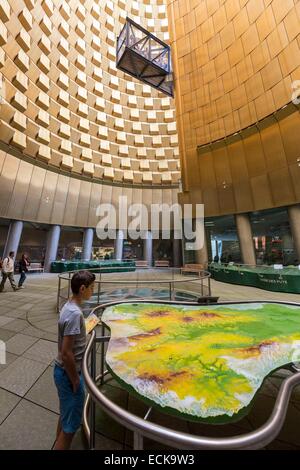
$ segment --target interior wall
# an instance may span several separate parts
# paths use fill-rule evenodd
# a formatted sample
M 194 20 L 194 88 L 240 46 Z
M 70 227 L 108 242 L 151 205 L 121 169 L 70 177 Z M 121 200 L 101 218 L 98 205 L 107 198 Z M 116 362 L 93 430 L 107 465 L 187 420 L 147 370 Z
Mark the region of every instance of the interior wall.
M 263 209 L 296 203 L 300 201 L 299 181 L 300 171 L 298 164 L 300 140 L 300 119 L 298 107 L 294 106 L 293 112 L 277 111 L 292 101 L 292 83 L 300 77 L 300 3 L 296 0 L 191 0 L 168 0 L 168 10 L 175 77 L 176 103 L 181 162 L 184 180 L 184 193 L 179 197 L 182 202 L 204 202 L 207 216 L 226 214 Z M 257 127 L 232 138 L 234 134 L 257 123 Z M 264 121 L 273 112 L 273 117 Z

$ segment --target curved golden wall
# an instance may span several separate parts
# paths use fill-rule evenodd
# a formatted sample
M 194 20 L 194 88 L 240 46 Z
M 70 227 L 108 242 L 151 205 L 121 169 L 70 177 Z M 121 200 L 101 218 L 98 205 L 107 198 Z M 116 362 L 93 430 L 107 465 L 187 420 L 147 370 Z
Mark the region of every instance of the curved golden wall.
M 207 215 L 245 211 L 299 202 L 299 192 L 295 185 L 299 169 L 297 163 L 300 125 L 298 109 L 294 107 L 295 116 L 286 121 L 282 115 L 274 116 L 273 120 L 263 120 L 292 101 L 292 82 L 300 79 L 300 3 L 296 0 L 190 0 L 168 0 L 168 11 L 176 77 L 176 101 L 181 153 L 185 187 L 191 193 L 182 196 L 196 202 L 206 201 Z M 233 134 L 254 124 L 258 122 L 257 128 L 239 135 L 240 143 L 234 146 L 234 163 L 231 159 L 232 149 L 231 138 Z M 209 145 L 197 152 L 197 146 Z M 290 135 L 290 129 L 297 134 Z
M 10 153 L 6 153 L 0 149 L 0 217 L 42 223 L 82 227 L 95 227 L 100 220 L 96 213 L 97 207 L 101 204 L 112 204 L 116 209 L 118 225 L 118 218 L 119 196 L 126 196 L 128 205 L 135 203 L 143 203 L 151 214 L 151 204 L 160 204 L 164 203 L 170 205 L 177 202 L 178 188 L 167 188 L 146 188 L 133 186 L 127 187 L 106 182 L 101 183 L 84 177 L 70 177 L 67 172 L 60 174 L 51 170 L 26 161 Z
M 180 176 L 178 141 L 173 100 L 142 84 L 115 68 L 116 38 L 123 26 L 127 15 L 164 40 L 168 40 L 166 8 L 162 1 L 142 2 L 119 0 L 102 1 L 82 0 L 0 0 L 0 74 L 2 78 L 2 91 L 0 139 L 12 149 L 16 148 L 28 157 L 45 163 L 50 168 L 87 176 L 98 181 L 103 179 L 115 183 L 168 186 L 177 184 Z

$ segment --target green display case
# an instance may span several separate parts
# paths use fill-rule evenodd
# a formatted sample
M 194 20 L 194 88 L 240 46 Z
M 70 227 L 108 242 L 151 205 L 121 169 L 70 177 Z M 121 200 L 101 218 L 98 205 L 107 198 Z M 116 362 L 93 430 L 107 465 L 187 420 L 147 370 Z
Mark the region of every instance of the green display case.
M 101 271 L 106 273 L 119 272 L 128 272 L 136 270 L 136 265 L 134 260 L 123 261 L 113 260 L 107 260 L 103 261 L 58 261 L 52 262 L 51 267 L 51 273 L 59 273 L 89 269 L 96 273 Z
M 227 265 L 215 263 L 211 263 L 209 266 L 209 271 L 214 279 L 221 282 L 250 286 L 277 292 L 294 293 L 300 293 L 300 271 L 297 266 L 288 267 L 281 269 L 276 269 L 272 266 L 258 266 L 254 267 L 238 265 Z

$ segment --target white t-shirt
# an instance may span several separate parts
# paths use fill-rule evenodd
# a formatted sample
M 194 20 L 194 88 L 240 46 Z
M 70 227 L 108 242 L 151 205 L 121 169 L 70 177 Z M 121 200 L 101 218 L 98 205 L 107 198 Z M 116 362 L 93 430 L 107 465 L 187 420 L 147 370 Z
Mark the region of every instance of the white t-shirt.
M 86 343 L 86 332 L 85 323 L 84 319 L 83 314 L 80 308 L 76 303 L 72 301 L 68 301 L 63 307 L 60 313 L 58 324 L 58 355 L 56 361 L 61 367 L 65 367 L 64 366 L 61 355 L 62 343 L 64 336 L 75 336 L 74 341 L 73 348 L 73 352 L 77 371 L 81 371 L 81 367 L 82 359 L 84 354 Z
M 14 259 L 9 257 L 7 257 L 3 260 L 2 271 L 5 273 L 10 273 L 14 272 Z

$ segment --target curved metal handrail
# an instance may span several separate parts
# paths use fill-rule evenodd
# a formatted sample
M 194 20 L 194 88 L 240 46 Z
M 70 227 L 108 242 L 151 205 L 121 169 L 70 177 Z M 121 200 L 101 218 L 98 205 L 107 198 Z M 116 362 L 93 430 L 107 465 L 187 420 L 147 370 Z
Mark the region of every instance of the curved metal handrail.
M 293 389 L 300 384 L 300 372 L 296 373 L 283 381 L 278 394 L 272 414 L 266 423 L 257 430 L 249 433 L 237 436 L 225 438 L 210 438 L 203 436 L 194 436 L 187 433 L 179 432 L 145 420 L 125 410 L 108 399 L 98 388 L 88 373 L 88 359 L 92 345 L 95 339 L 95 332 L 93 332 L 85 352 L 83 363 L 83 373 L 86 385 L 93 400 L 101 406 L 107 414 L 122 425 L 131 430 L 156 441 L 161 441 L 168 445 L 184 449 L 205 449 L 209 450 L 228 449 L 257 449 L 265 446 L 274 440 L 279 433 L 283 425 L 286 415 L 290 396 Z
M 145 282 L 153 284 L 158 283 L 167 283 L 171 282 L 177 283 L 181 283 L 189 281 L 198 281 L 204 279 L 211 278 L 211 273 L 207 271 L 203 270 L 200 275 L 186 277 L 183 279 L 165 278 L 167 279 L 153 280 L 148 278 L 146 279 L 137 278 L 132 280 L 106 280 L 101 279 L 101 281 L 96 279 L 95 282 L 98 283 L 98 282 L 112 284 L 120 284 L 124 283 L 128 284 L 145 283 Z M 69 281 L 72 274 L 73 274 L 79 271 L 77 270 L 61 273 L 58 274 L 58 278 Z M 93 268 L 84 269 L 87 271 L 93 271 L 97 270 L 97 274 L 118 274 L 118 272 L 114 273 L 107 273 L 100 269 L 108 269 L 104 267 L 95 267 Z M 169 270 L 174 275 L 174 268 L 156 268 L 154 267 L 150 270 L 163 271 Z M 124 269 L 124 267 L 119 267 L 120 270 Z M 113 269 L 119 269 L 117 267 Z M 124 273 L 121 270 L 120 273 Z
M 99 296 L 101 285 L 118 286 L 122 285 L 127 286 L 132 286 L 155 285 L 153 286 L 162 285 L 169 286 L 170 296 L 171 301 L 171 293 L 173 293 L 175 284 L 177 286 L 182 283 L 191 283 L 200 282 L 201 286 L 201 295 L 203 295 L 203 287 L 207 288 L 207 294 L 205 295 L 211 296 L 211 286 L 210 282 L 211 278 L 211 273 L 203 270 L 197 277 L 191 276 L 187 278 L 184 277 L 177 279 L 170 277 L 166 279 L 164 278 L 158 280 L 149 278 L 149 275 L 144 279 L 138 276 L 133 279 L 104 279 L 101 275 L 101 268 L 89 268 L 87 271 L 93 271 L 97 269 L 100 275 L 98 279 L 96 278 L 94 283 L 98 288 L 98 299 L 98 304 L 100 300 Z M 57 305 L 56 310 L 59 311 L 60 299 L 66 300 L 69 298 L 71 290 L 71 275 L 79 270 L 74 271 L 69 271 L 65 273 L 59 273 L 58 278 Z M 167 269 L 174 275 L 174 268 L 154 268 L 152 269 L 158 272 Z M 68 281 L 68 285 L 61 289 L 61 280 Z M 199 295 L 191 289 L 183 289 L 188 293 Z M 67 290 L 67 297 L 60 294 L 63 289 Z M 207 279 L 207 285 L 202 283 Z
M 96 338 L 96 333 L 93 331 L 85 352 L 83 360 L 83 373 L 85 381 L 90 397 L 103 408 L 105 412 L 115 420 L 135 433 L 149 438 L 156 441 L 161 441 L 168 445 L 182 449 L 230 450 L 257 449 L 264 447 L 274 440 L 279 433 L 284 423 L 292 391 L 296 386 L 300 385 L 300 372 L 297 372 L 283 381 L 279 390 L 273 410 L 269 418 L 266 423 L 256 430 L 238 436 L 222 438 L 213 438 L 202 436 L 194 436 L 190 434 L 173 430 L 145 420 L 125 410 L 111 401 L 104 395 L 101 392 L 91 377 L 88 370 L 88 360 Z M 121 302 L 113 302 L 97 307 L 93 311 Z M 299 304 L 292 302 L 275 302 L 278 303 L 296 305 L 300 306 Z M 86 414 L 85 416 L 85 429 L 88 435 Z M 233 303 L 240 303 L 241 302 L 223 302 L 217 305 Z M 272 301 L 266 301 L 263 303 L 272 303 Z M 180 302 L 170 302 L 177 305 Z M 128 301 L 120 303 L 133 303 Z M 254 301 L 248 301 L 244 303 L 250 303 Z M 162 303 L 157 301 L 152 303 Z

